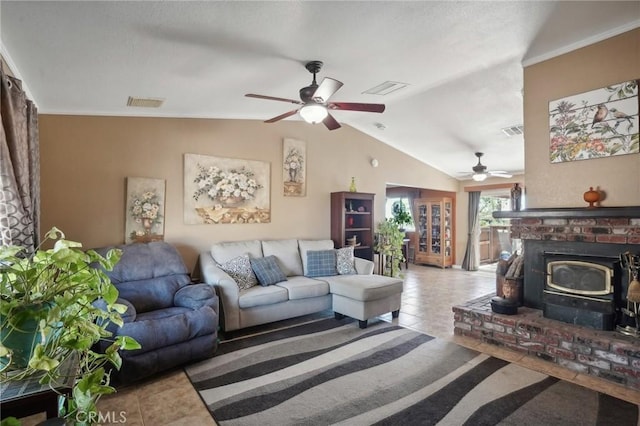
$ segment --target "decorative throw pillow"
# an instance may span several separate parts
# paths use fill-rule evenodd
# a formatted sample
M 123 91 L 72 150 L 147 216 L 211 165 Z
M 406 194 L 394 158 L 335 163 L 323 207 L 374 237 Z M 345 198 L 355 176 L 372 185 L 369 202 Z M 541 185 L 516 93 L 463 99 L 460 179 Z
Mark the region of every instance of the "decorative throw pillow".
M 258 284 L 258 281 L 252 269 L 250 259 L 248 254 L 244 254 L 219 265 L 220 268 L 230 275 L 232 279 L 234 279 L 240 290 L 244 290 L 252 287 Z
M 287 281 L 287 277 L 280 268 L 274 255 L 263 257 L 250 259 L 252 269 L 257 277 L 259 283 L 263 286 L 269 286 L 283 281 Z
M 317 277 L 337 275 L 336 264 L 336 251 L 332 249 L 330 250 L 313 250 L 307 251 L 307 270 L 306 277 Z
M 345 248 L 336 249 L 336 262 L 337 270 L 338 274 L 342 275 L 351 274 L 356 274 L 357 272 L 355 268 L 354 251 L 354 247 L 343 247 Z

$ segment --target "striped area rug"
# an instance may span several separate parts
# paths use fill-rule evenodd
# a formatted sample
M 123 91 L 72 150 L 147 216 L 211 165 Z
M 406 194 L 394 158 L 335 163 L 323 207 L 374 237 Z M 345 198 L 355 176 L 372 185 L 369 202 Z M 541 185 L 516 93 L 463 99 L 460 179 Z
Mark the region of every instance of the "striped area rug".
M 214 358 L 186 367 L 186 373 L 217 422 L 222 425 L 442 425 L 638 425 L 638 406 L 468 349 L 450 342 L 381 321 L 374 323 L 362 331 L 354 320 L 328 318 L 288 328 L 223 342 Z

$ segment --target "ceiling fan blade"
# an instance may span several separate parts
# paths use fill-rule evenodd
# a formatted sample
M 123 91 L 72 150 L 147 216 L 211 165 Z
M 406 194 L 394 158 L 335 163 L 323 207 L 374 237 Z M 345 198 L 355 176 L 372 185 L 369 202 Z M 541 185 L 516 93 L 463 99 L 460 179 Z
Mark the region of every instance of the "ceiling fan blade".
M 292 110 L 280 115 L 270 119 L 263 122 L 268 123 L 273 123 L 278 121 L 289 117 L 296 114 L 299 111 L 297 110 Z
M 334 130 L 340 128 L 341 126 L 335 118 L 330 114 L 328 114 L 326 118 L 322 121 L 329 130 Z
M 314 101 L 319 103 L 323 103 L 327 102 L 329 98 L 343 86 L 343 83 L 337 80 L 331 78 L 325 77 L 314 93 L 312 97 Z
M 511 178 L 512 176 L 513 175 L 505 172 L 492 171 L 494 172 L 488 172 L 489 174 L 490 175 L 494 177 Z
M 331 102 L 328 106 L 329 109 L 346 110 L 382 113 L 385 109 L 385 104 L 354 103 L 348 102 Z
M 271 100 L 279 101 L 302 105 L 303 103 L 300 101 L 291 99 L 275 97 L 263 95 L 255 94 L 247 94 L 244 96 L 248 97 L 260 99 Z

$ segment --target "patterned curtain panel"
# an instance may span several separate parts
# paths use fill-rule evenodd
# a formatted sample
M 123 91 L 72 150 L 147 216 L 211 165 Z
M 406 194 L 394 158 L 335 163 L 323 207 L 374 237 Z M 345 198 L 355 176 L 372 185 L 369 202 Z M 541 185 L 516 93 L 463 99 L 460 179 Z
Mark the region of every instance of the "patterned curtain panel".
M 479 270 L 479 260 L 480 256 L 479 251 L 479 236 L 480 232 L 479 221 L 479 207 L 481 191 L 473 191 L 469 193 L 468 222 L 468 227 L 469 231 L 466 249 L 463 261 L 461 266 L 463 270 L 474 271 Z
M 0 244 L 5 245 L 17 245 L 33 249 L 38 244 L 39 234 L 40 171 L 37 109 L 22 89 L 20 81 L 5 74 L 0 70 L 0 157 Z

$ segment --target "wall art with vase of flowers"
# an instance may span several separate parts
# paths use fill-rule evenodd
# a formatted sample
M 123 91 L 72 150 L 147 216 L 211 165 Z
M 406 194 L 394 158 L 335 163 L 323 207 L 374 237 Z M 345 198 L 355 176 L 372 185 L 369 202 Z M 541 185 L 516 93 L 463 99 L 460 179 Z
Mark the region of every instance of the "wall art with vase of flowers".
M 185 154 L 184 173 L 184 220 L 186 224 L 270 223 L 270 163 L 261 161 L 247 160 L 191 154 Z
M 306 196 L 306 142 L 298 140 L 285 138 L 283 141 L 283 190 L 284 196 L 298 197 L 302 197 Z
M 132 177 L 127 177 L 127 201 L 126 210 L 125 241 L 130 242 L 139 242 L 162 241 L 164 237 L 164 220 L 165 192 L 165 180 L 161 179 Z

